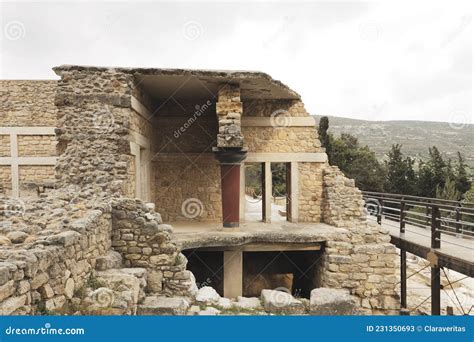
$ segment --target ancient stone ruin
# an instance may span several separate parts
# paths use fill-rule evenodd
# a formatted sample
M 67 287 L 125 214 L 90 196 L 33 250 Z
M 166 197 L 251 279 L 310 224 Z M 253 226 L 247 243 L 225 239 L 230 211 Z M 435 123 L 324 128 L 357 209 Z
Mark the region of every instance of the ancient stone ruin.
M 335 167 L 330 166 L 318 139 L 316 124 L 305 108 L 298 94 L 283 84 L 260 72 L 60 66 L 53 69 L 60 78 L 56 81 L 0 81 L 0 190 L 3 196 L 0 208 L 0 314 L 100 314 L 125 315 L 148 314 L 198 314 L 205 315 L 247 313 L 260 314 L 392 314 L 398 311 L 396 252 L 385 229 L 367 221 L 361 191 Z M 277 199 L 272 178 L 276 164 L 284 171 L 284 195 Z M 258 174 L 260 194 L 246 184 L 250 165 Z

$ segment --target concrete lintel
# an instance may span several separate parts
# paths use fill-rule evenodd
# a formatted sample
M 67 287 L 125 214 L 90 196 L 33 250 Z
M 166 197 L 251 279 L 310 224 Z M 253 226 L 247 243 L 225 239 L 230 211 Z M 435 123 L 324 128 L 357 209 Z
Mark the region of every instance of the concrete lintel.
M 242 127 L 275 127 L 274 117 L 253 117 L 243 116 L 241 120 L 242 122 Z M 310 116 L 308 117 L 288 117 L 288 119 L 285 123 L 285 127 L 316 127 L 316 122 L 314 118 Z
M 33 127 L 29 126 L 31 127 L 0 127 L 0 135 L 8 135 L 12 134 L 17 135 L 55 135 L 55 127 Z
M 222 254 L 224 254 L 223 266 L 224 272 L 224 297 L 229 298 L 235 298 L 238 296 L 242 296 L 243 290 L 243 254 L 241 250 L 236 250 L 234 251 L 226 251 Z
M 131 108 L 137 112 L 140 115 L 146 119 L 149 120 L 151 119 L 153 115 L 152 114 L 136 97 L 132 96 L 131 97 Z
M 327 153 L 308 153 L 302 152 L 298 153 L 268 153 L 248 152 L 245 162 L 312 162 L 323 163 L 327 161 Z
M 58 157 L 5 157 L 0 157 L 0 165 L 11 165 L 15 164 L 20 165 L 55 165 Z
M 149 139 L 137 132 L 130 130 L 129 131 L 129 132 L 133 142 L 142 147 L 145 148 L 149 149 L 151 144 Z

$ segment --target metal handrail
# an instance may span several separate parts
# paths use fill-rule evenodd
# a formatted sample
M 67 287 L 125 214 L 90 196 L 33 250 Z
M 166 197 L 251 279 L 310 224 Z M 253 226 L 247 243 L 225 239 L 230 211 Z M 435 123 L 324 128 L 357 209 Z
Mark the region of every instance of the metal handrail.
M 372 210 L 371 214 L 376 214 L 378 224 L 382 224 L 382 218 L 399 224 L 400 233 L 405 233 L 405 227 L 406 223 L 426 229 L 431 228 L 431 248 L 440 248 L 441 240 L 441 233 L 472 238 L 474 235 L 474 223 L 463 219 L 470 217 L 474 218 L 474 203 L 446 200 L 417 196 L 375 192 L 363 191 L 362 194 L 367 203 L 374 208 L 374 199 L 377 203 L 377 210 Z M 409 210 L 414 209 L 419 210 L 425 208 L 424 213 Z

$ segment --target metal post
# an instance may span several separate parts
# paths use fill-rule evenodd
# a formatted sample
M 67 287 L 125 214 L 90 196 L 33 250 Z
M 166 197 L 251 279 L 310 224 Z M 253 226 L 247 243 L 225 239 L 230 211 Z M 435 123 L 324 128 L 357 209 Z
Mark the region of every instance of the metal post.
M 462 233 L 462 223 L 460 222 L 461 220 L 461 207 L 459 206 L 455 208 L 456 214 L 456 236 L 459 237 Z
M 377 216 L 377 222 L 380 226 L 382 223 L 383 207 L 384 203 L 383 205 L 383 199 L 381 199 L 379 203 L 380 203 L 380 205 Z
M 431 248 L 440 248 L 441 238 L 440 223 L 441 225 L 440 216 L 440 212 L 439 207 L 435 206 L 432 207 L 431 229 Z
M 402 249 L 401 248 L 400 255 L 400 263 L 401 285 L 401 309 L 406 309 L 407 307 L 407 268 L 406 250 Z
M 438 266 L 434 266 L 436 267 L 431 267 L 431 314 L 434 315 L 440 315 L 441 311 L 440 312 L 440 307 L 441 299 L 440 301 L 441 293 L 441 286 L 440 267 Z
M 403 199 L 402 198 L 400 209 L 400 233 L 405 233 L 405 215 L 406 217 L 405 210 L 405 203 Z

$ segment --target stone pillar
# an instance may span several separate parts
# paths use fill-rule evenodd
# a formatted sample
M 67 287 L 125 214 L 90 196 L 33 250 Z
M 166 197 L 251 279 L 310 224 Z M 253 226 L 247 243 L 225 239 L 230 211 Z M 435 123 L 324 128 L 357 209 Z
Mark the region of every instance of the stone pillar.
M 243 282 L 243 255 L 242 251 L 238 250 L 236 251 L 225 251 L 224 254 L 224 297 L 229 298 L 235 298 L 238 296 L 242 296 Z
M 240 209 L 240 200 L 241 162 L 246 158 L 246 151 L 243 147 L 243 138 L 241 130 L 242 103 L 240 100 L 240 88 L 238 84 L 225 84 L 218 90 L 218 101 L 216 104 L 216 113 L 218 117 L 219 131 L 217 138 L 217 146 L 213 149 L 221 165 L 221 179 L 223 226 L 226 228 L 235 228 L 239 227 Z
M 226 84 L 221 87 L 218 92 L 218 101 L 216 104 L 216 112 L 218 117 L 219 131 L 217 138 L 217 147 L 222 148 L 243 148 L 243 137 L 241 133 L 241 118 L 243 110 L 242 103 L 240 100 L 240 88 L 238 84 Z

